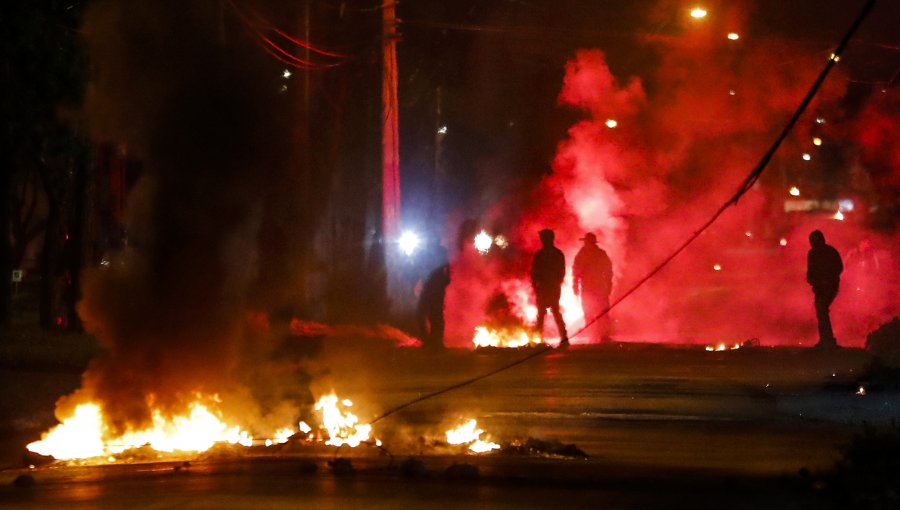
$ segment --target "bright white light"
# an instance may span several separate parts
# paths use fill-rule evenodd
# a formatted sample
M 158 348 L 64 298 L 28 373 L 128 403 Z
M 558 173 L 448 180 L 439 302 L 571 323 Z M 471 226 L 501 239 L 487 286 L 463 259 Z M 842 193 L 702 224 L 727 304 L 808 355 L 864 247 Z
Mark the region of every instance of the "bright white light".
M 843 221 L 845 218 L 844 213 L 839 210 L 834 214 L 833 219 L 840 221 Z
M 285 79 L 289 79 L 292 75 L 291 71 L 288 69 L 284 69 L 282 76 Z
M 814 137 L 812 141 L 815 146 L 821 146 L 823 142 L 821 138 L 819 137 Z
M 437 130 L 438 134 L 446 134 L 448 130 L 447 126 L 445 125 L 443 126 L 442 126 Z
M 783 246 L 787 246 L 788 242 L 786 238 L 781 238 L 779 242 L 780 245 Z
M 789 189 L 789 194 L 793 196 L 800 196 L 800 191 L 798 187 L 794 186 Z
M 805 161 L 810 161 L 811 159 L 811 155 L 808 153 L 803 153 L 802 155 L 802 159 Z
M 493 238 L 485 231 L 483 230 L 477 234 L 474 239 L 474 245 L 476 249 L 481 253 L 487 253 L 490 249 L 493 244 Z
M 691 16 L 696 19 L 701 19 L 707 16 L 707 11 L 701 7 L 695 7 L 690 13 Z
M 838 203 L 839 211 L 845 211 L 849 212 L 854 210 L 855 206 L 853 199 L 839 199 Z
M 410 256 L 414 253 L 421 244 L 421 240 L 418 235 L 414 232 L 408 230 L 403 232 L 398 241 L 399 248 L 405 255 Z
M 740 35 L 734 32 L 732 32 L 727 35 L 727 37 L 728 39 L 734 41 L 738 40 L 740 37 Z
M 751 238 L 752 238 L 753 235 L 751 231 L 746 231 L 745 234 L 746 237 Z
M 819 124 L 825 124 L 826 122 L 826 120 L 825 119 L 821 117 L 817 117 L 816 119 L 816 123 Z
M 721 271 L 722 267 L 721 265 L 717 263 L 718 264 L 714 264 L 713 269 L 716 271 Z
M 606 126 L 611 129 L 617 127 L 618 123 L 616 120 L 612 119 L 608 119 L 605 123 Z
M 841 57 L 833 53 L 830 55 L 830 59 L 834 61 L 835 62 L 839 62 Z

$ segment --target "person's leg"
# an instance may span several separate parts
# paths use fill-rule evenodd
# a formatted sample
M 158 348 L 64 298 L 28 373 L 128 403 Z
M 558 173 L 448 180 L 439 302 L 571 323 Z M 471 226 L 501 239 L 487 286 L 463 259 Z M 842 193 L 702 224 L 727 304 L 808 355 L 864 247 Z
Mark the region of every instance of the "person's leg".
M 817 293 L 815 296 L 815 307 L 818 326 L 819 338 L 818 346 L 832 346 L 836 345 L 836 341 L 834 337 L 831 323 L 829 307 L 834 297 L 824 293 Z
M 565 324 L 564 320 L 560 311 L 559 304 L 557 303 L 551 307 L 551 310 L 556 323 L 557 329 L 561 340 L 561 344 L 566 345 L 569 343 Z
M 544 323 L 546 312 L 546 308 L 538 304 L 538 309 L 535 329 L 542 341 L 544 337 Z

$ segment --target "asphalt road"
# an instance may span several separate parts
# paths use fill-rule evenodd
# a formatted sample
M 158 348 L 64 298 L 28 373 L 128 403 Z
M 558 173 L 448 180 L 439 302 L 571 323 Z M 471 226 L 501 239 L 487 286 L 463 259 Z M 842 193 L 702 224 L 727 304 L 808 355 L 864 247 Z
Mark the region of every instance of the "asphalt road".
M 896 394 L 871 391 L 865 396 L 855 394 L 869 355 L 854 349 L 829 353 L 783 348 L 759 348 L 709 353 L 702 348 L 628 344 L 607 344 L 552 352 L 488 379 L 407 408 L 376 423 L 373 433 L 384 441 L 386 449 L 364 448 L 339 453 L 352 459 L 355 473 L 337 476 L 329 467 L 330 453 L 299 448 L 193 459 L 189 467 L 165 463 L 84 467 L 51 465 L 31 470 L 7 469 L 0 471 L 0 506 L 15 508 L 293 508 L 306 505 L 318 508 L 605 508 L 807 508 L 825 498 L 816 477 L 833 467 L 850 438 L 861 430 L 862 422 L 887 423 L 897 416 L 900 405 Z M 431 352 L 329 340 L 307 370 L 314 376 L 313 393 L 335 390 L 342 398 L 353 398 L 355 411 L 364 422 L 408 401 L 511 362 L 526 353 L 507 351 L 461 351 Z M 435 445 L 447 427 L 465 418 L 476 418 L 487 438 L 505 445 L 530 438 L 573 445 L 587 454 L 588 459 L 494 454 L 478 457 Z M 479 479 L 456 480 L 445 471 L 454 463 L 468 463 L 479 467 Z M 409 456 L 424 460 L 420 478 L 409 479 L 398 466 Z M 13 488 L 12 480 L 24 472 L 35 478 L 34 488 Z M 41 373 L 18 376 L 41 381 Z M 3 448 L 16 450 L 7 437 Z

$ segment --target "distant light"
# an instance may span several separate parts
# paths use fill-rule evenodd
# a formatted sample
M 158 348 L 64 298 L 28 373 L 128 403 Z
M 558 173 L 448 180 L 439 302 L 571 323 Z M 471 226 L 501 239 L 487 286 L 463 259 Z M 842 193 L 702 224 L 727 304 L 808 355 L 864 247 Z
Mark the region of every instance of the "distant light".
M 783 246 L 787 246 L 788 242 L 786 238 L 781 238 L 779 242 L 780 245 Z
M 446 134 L 448 130 L 448 129 L 446 125 L 442 126 L 436 131 L 440 134 Z
M 486 231 L 483 230 L 477 234 L 474 239 L 474 245 L 477 251 L 483 254 L 488 252 L 493 244 L 494 240 Z
M 734 41 L 738 40 L 740 37 L 740 35 L 734 32 L 732 32 L 727 35 L 727 37 L 728 39 Z
M 696 19 L 700 19 L 704 18 L 708 14 L 706 10 L 701 7 L 695 7 L 690 13 L 691 17 L 695 18 Z
M 859 386 L 857 391 L 855 395 L 864 396 L 866 395 L 866 391 L 864 386 Z
M 736 91 L 734 89 L 730 89 L 729 91 L 729 95 L 734 96 L 736 95 Z
M 840 56 L 833 53 L 830 55 L 830 59 L 834 61 L 835 62 L 839 62 L 840 60 Z
M 721 265 L 717 263 L 718 264 L 714 264 L 713 269 L 716 271 L 721 271 L 722 267 Z
M 285 79 L 289 79 L 292 75 L 291 71 L 288 69 L 284 69 L 282 75 L 283 78 Z
M 421 243 L 421 240 L 418 235 L 414 232 L 408 230 L 403 232 L 398 241 L 399 248 L 405 255 L 410 256 L 414 253 Z
M 816 119 L 816 123 L 819 124 L 825 124 L 826 122 L 826 120 L 825 119 L 821 117 L 817 117 Z
M 819 137 L 814 137 L 812 141 L 815 146 L 821 146 L 823 142 L 821 138 Z
M 286 92 L 288 90 L 288 86 L 286 84 L 282 84 L 279 90 L 282 93 Z
M 608 119 L 605 123 L 606 126 L 611 129 L 614 128 L 616 128 L 618 124 L 616 120 L 612 119 Z
M 790 188 L 789 193 L 790 195 L 795 196 L 800 196 L 800 191 L 798 187 L 794 186 Z
M 503 249 L 508 248 L 509 244 L 508 240 L 502 235 L 497 235 L 494 239 L 494 244 L 500 248 Z
M 849 212 L 853 211 L 855 207 L 855 202 L 851 199 L 838 199 L 838 205 L 839 211 L 845 211 Z
M 839 210 L 834 214 L 833 219 L 840 221 L 842 221 L 846 218 L 845 217 L 842 211 Z
M 751 238 L 752 238 L 753 235 L 751 231 L 746 231 L 745 234 L 746 237 Z
M 811 159 L 811 155 L 808 153 L 803 153 L 802 155 L 802 159 L 805 161 L 810 161 Z

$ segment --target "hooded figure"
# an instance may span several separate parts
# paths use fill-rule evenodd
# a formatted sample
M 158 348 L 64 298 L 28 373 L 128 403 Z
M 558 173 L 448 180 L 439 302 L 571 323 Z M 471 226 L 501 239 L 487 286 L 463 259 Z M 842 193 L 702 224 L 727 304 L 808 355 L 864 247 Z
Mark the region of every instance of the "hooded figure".
M 573 267 L 573 289 L 576 296 L 580 295 L 582 308 L 586 325 L 596 319 L 595 326 L 599 337 L 604 340 L 609 339 L 609 319 L 608 315 L 598 319 L 601 313 L 608 309 L 613 277 L 612 263 L 606 252 L 597 245 L 597 239 L 594 233 L 587 233 L 583 239 L 584 245 L 575 256 Z
M 554 246 L 554 231 L 545 228 L 538 233 L 543 247 L 535 253 L 531 271 L 531 280 L 535 295 L 538 310 L 536 328 L 543 339 L 543 328 L 546 311 L 549 307 L 555 320 L 560 338 L 560 347 L 565 347 L 569 344 L 565 324 L 559 306 L 562 285 L 565 275 L 565 258 L 563 253 Z
M 820 230 L 814 230 L 809 237 L 811 248 L 808 253 L 807 282 L 812 286 L 819 334 L 819 341 L 816 347 L 830 348 L 838 346 L 833 334 L 829 309 L 839 290 L 840 276 L 843 270 L 843 264 L 840 255 L 836 249 L 826 243 L 824 235 Z

